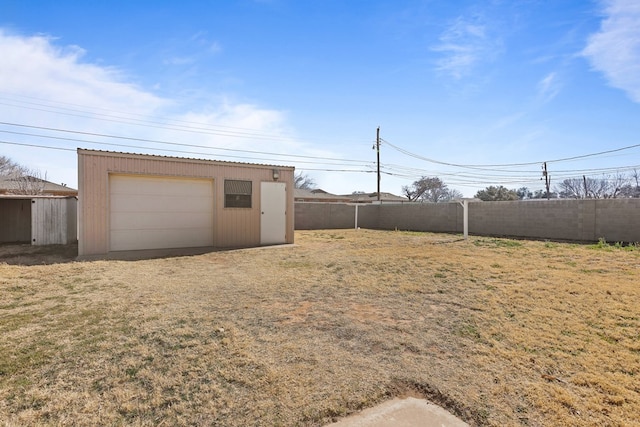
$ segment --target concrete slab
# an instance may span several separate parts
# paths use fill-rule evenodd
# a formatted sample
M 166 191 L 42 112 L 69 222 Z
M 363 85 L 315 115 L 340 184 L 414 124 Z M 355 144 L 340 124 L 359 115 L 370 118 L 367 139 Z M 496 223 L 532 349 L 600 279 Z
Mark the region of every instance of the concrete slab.
M 343 419 L 325 427 L 469 427 L 469 425 L 442 408 L 425 400 L 411 397 L 402 399 L 397 398 Z
M 78 256 L 75 260 L 80 261 L 112 260 L 127 261 L 134 261 L 152 259 L 178 257 L 200 255 L 213 252 L 221 252 L 237 250 L 258 250 L 282 248 L 295 246 L 295 244 L 279 244 L 277 245 L 268 245 L 252 247 L 227 248 L 211 247 L 181 248 L 156 249 L 123 251 L 113 251 L 106 254 L 90 255 Z

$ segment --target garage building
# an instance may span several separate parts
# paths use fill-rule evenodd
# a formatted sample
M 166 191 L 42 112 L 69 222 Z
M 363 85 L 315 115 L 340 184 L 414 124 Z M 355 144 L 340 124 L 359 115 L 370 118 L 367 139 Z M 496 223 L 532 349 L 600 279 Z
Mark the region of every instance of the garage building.
M 294 237 L 293 192 L 294 167 L 252 164 L 78 149 L 79 232 L 78 239 L 78 252 L 80 257 L 106 255 L 113 252 L 126 251 L 187 248 L 228 248 L 293 243 Z

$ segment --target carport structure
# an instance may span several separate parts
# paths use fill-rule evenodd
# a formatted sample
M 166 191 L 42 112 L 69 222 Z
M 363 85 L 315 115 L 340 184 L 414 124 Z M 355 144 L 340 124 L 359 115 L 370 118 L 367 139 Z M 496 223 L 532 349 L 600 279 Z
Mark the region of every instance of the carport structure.
M 77 235 L 77 200 L 74 196 L 26 195 L 0 195 L 0 243 L 29 243 L 33 245 L 68 244 L 75 243 Z
M 240 163 L 78 149 L 79 231 L 79 256 L 98 256 L 121 251 L 190 248 L 227 248 L 292 243 L 294 238 L 293 193 L 294 167 Z

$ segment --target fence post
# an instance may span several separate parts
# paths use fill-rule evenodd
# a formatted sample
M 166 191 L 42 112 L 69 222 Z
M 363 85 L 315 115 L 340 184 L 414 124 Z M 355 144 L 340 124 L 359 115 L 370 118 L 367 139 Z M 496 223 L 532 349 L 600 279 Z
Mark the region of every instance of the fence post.
M 464 240 L 468 240 L 468 199 L 464 199 L 458 202 L 462 205 L 463 209 L 463 232 Z
M 355 230 L 359 229 L 358 228 L 358 204 L 355 204 Z
M 464 239 L 467 240 L 468 238 L 468 200 L 464 200 L 463 209 L 463 229 Z

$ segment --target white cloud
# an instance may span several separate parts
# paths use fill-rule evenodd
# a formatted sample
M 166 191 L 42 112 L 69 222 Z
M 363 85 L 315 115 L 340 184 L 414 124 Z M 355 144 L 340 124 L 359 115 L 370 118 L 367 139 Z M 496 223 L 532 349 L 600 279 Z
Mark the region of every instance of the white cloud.
M 636 0 L 609 0 L 604 3 L 604 12 L 605 16 L 598 31 L 589 37 L 587 45 L 582 53 L 587 58 L 594 69 L 604 74 L 610 85 L 626 92 L 633 101 L 640 103 L 640 3 Z
M 0 66 L 0 91 L 9 93 L 55 99 L 66 103 L 80 103 L 108 108 L 118 106 L 125 106 L 132 110 L 147 110 L 159 107 L 165 102 L 161 99 L 138 88 L 134 85 L 123 81 L 123 74 L 114 68 L 102 67 L 81 61 L 85 51 L 77 46 L 57 47 L 52 37 L 36 36 L 26 37 L 8 34 L 0 29 L 0 50 L 3 56 Z
M 538 99 L 544 102 L 548 102 L 557 96 L 560 91 L 561 86 L 557 72 L 551 72 L 538 82 Z
M 222 46 L 219 42 L 215 41 L 214 42 L 210 42 L 208 45 L 208 49 L 210 53 L 212 53 L 216 54 L 222 52 Z
M 217 41 L 211 41 L 208 37 L 208 31 L 199 31 L 193 35 L 190 39 L 191 41 L 195 42 L 200 45 L 205 47 L 208 52 L 215 54 L 222 52 L 222 45 Z
M 233 103 L 226 99 L 222 99 L 214 106 L 197 111 L 190 111 L 176 116 L 175 121 L 188 127 L 190 132 L 194 135 L 198 135 L 198 145 L 236 149 L 250 149 L 254 151 L 279 152 L 286 154 L 292 154 L 292 148 L 299 145 L 292 135 L 292 130 L 288 127 L 286 114 L 281 111 L 262 108 L 256 105 L 245 103 Z M 239 155 L 238 153 L 232 153 L 216 152 L 220 154 Z M 271 158 L 275 156 L 265 156 Z
M 177 56 L 175 57 L 167 58 L 162 62 L 166 65 L 178 65 L 176 66 L 188 65 L 192 64 L 196 62 L 196 58 L 191 56 Z
M 448 74 L 457 79 L 459 79 L 468 74 L 478 63 L 494 58 L 497 53 L 500 49 L 500 43 L 488 36 L 486 25 L 477 22 L 473 22 L 462 17 L 458 17 L 452 25 L 443 32 L 439 39 L 440 43 L 432 48 L 433 51 L 442 53 L 442 57 L 437 62 L 437 70 Z
M 112 116 L 134 117 L 147 116 L 170 104 L 169 102 L 126 81 L 124 74 L 115 68 L 103 67 L 83 61 L 84 50 L 76 46 L 58 46 L 54 38 L 42 35 L 24 36 L 6 32 L 0 28 L 0 50 L 2 57 L 0 64 L 0 116 L 3 122 L 25 125 L 100 133 L 117 133 L 126 125 Z M 48 179 L 55 182 L 64 182 L 75 188 L 77 184 L 76 157 L 75 148 L 88 145 L 80 141 L 46 138 L 37 135 L 84 139 L 81 135 L 55 133 L 44 129 L 2 125 L 0 136 L 0 152 L 19 163 L 47 174 Z M 33 145 L 56 147 L 58 150 L 39 148 Z M 31 135 L 21 135 L 14 132 L 26 133 Z
M 88 62 L 84 58 L 85 51 L 77 46 L 59 46 L 54 38 L 40 35 L 26 36 L 6 32 L 0 28 L 0 121 L 11 123 L 180 143 L 211 147 L 223 147 L 295 154 L 306 151 L 302 144 L 286 137 L 291 134 L 285 113 L 246 102 L 234 102 L 218 94 L 209 94 L 203 87 L 196 101 L 188 98 L 172 99 L 160 96 L 133 83 L 131 77 L 119 69 Z M 202 156 L 178 151 L 216 152 L 201 148 L 180 147 L 70 133 L 64 133 L 0 124 L 0 153 L 26 166 L 46 172 L 49 180 L 77 185 L 76 156 L 74 151 L 76 147 L 194 157 Z M 64 150 L 52 150 L 17 144 L 55 146 Z M 44 135 L 82 140 L 76 141 L 39 137 Z M 92 144 L 86 141 L 100 141 L 123 146 Z M 150 150 L 152 146 L 174 151 L 161 152 Z M 259 135 L 268 135 L 271 139 L 250 138 Z M 30 133 L 32 135 L 20 135 L 14 132 Z M 291 164 L 288 160 L 280 164 Z
M 184 117 L 195 122 L 216 124 L 222 126 L 244 129 L 254 129 L 273 134 L 282 133 L 285 120 L 285 113 L 275 110 L 262 109 L 255 105 L 249 104 L 234 104 L 228 101 L 225 101 L 216 107 L 216 111 L 205 113 L 189 113 Z
M 509 127 L 519 122 L 522 118 L 526 116 L 526 112 L 519 111 L 499 118 L 488 128 L 492 131 L 501 130 Z

